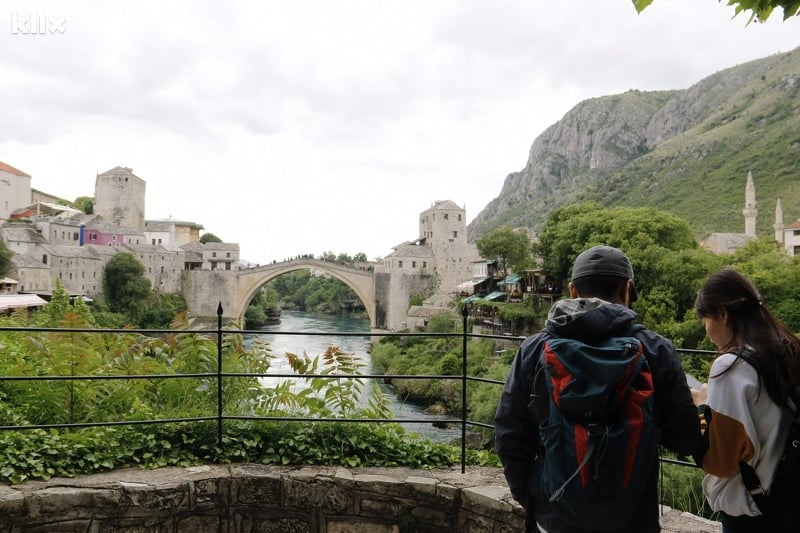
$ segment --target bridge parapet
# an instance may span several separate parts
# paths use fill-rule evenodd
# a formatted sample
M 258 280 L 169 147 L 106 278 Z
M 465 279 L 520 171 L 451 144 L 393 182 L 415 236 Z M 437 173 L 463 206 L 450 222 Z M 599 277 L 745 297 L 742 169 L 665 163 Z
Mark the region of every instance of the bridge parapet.
M 298 270 L 306 270 L 321 271 L 344 282 L 357 296 L 362 302 L 369 315 L 371 327 L 375 328 L 375 287 L 373 271 L 358 269 L 334 262 L 308 258 L 298 258 L 287 261 L 233 271 L 217 270 L 212 271 L 202 270 L 185 271 L 182 281 L 183 292 L 190 313 L 201 321 L 216 320 L 217 307 L 221 303 L 223 310 L 223 319 L 227 321 L 242 319 L 249 303 L 255 295 L 258 289 L 270 280 L 283 274 Z

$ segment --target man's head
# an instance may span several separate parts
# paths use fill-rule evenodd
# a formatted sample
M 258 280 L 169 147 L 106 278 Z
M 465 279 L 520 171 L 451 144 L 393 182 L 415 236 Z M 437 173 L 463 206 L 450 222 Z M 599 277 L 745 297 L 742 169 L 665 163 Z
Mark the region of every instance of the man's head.
M 600 245 L 591 248 L 583 252 L 577 257 L 573 266 L 570 287 L 570 293 L 573 298 L 580 297 L 596 297 L 615 303 L 621 303 L 628 305 L 637 299 L 637 295 L 634 285 L 634 273 L 629 259 L 621 250 L 608 246 Z

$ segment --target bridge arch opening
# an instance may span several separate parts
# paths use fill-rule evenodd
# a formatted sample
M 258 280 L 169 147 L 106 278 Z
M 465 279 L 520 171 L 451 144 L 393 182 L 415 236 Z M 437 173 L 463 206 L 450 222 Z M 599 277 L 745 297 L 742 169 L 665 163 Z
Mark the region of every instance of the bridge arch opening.
M 242 322 L 248 306 L 259 290 L 268 282 L 282 275 L 296 271 L 305 270 L 323 272 L 344 283 L 356 296 L 364 306 L 369 318 L 371 328 L 375 328 L 376 321 L 375 313 L 374 283 L 371 271 L 364 271 L 325 261 L 310 259 L 301 259 L 258 267 L 244 271 L 240 271 L 240 287 L 238 300 L 235 304 L 235 315 Z

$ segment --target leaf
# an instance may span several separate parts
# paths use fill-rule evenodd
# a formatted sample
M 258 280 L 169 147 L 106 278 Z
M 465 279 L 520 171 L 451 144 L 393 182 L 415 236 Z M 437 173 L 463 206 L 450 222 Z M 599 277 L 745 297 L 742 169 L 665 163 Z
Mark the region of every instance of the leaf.
M 651 4 L 653 0 L 631 0 L 634 5 L 634 6 L 638 13 L 640 13 Z

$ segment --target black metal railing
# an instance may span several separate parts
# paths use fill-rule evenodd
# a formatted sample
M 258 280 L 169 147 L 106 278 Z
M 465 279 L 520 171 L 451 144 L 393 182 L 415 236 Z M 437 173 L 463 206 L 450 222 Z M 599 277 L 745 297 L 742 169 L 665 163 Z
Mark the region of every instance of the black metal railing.
M 0 332 L 47 332 L 68 333 L 157 335 L 187 333 L 205 335 L 216 340 L 216 373 L 109 375 L 74 375 L 0 376 L 0 383 L 14 381 L 34 381 L 150 380 L 156 379 L 175 380 L 198 378 L 216 380 L 216 416 L 203 416 L 138 420 L 16 425 L 0 425 L 0 430 L 63 429 L 110 426 L 161 424 L 181 422 L 216 422 L 218 445 L 223 445 L 223 423 L 227 420 L 265 420 L 295 422 L 389 423 L 408 424 L 431 423 L 430 418 L 364 418 L 225 415 L 223 409 L 225 402 L 224 378 L 347 379 L 386 380 L 449 380 L 461 382 L 461 412 L 459 417 L 436 419 L 437 424 L 458 424 L 461 430 L 461 472 L 465 473 L 466 463 L 467 429 L 471 427 L 493 429 L 493 425 L 468 419 L 467 400 L 468 383 L 473 382 L 504 386 L 504 381 L 468 376 L 467 348 L 469 339 L 482 338 L 501 340 L 505 343 L 520 344 L 526 337 L 469 332 L 470 321 L 467 306 L 462 309 L 462 331 L 453 333 L 409 332 L 270 332 L 271 335 L 333 336 L 342 337 L 445 337 L 461 339 L 461 374 L 394 375 L 390 374 L 331 374 L 265 373 L 235 373 L 223 372 L 223 340 L 226 335 L 261 335 L 265 331 L 223 328 L 222 307 L 218 307 L 217 327 L 209 329 L 129 329 L 0 327 Z M 681 352 L 704 356 L 713 353 L 700 350 L 681 350 Z M 663 461 L 690 466 L 695 464 L 679 460 L 662 458 Z

